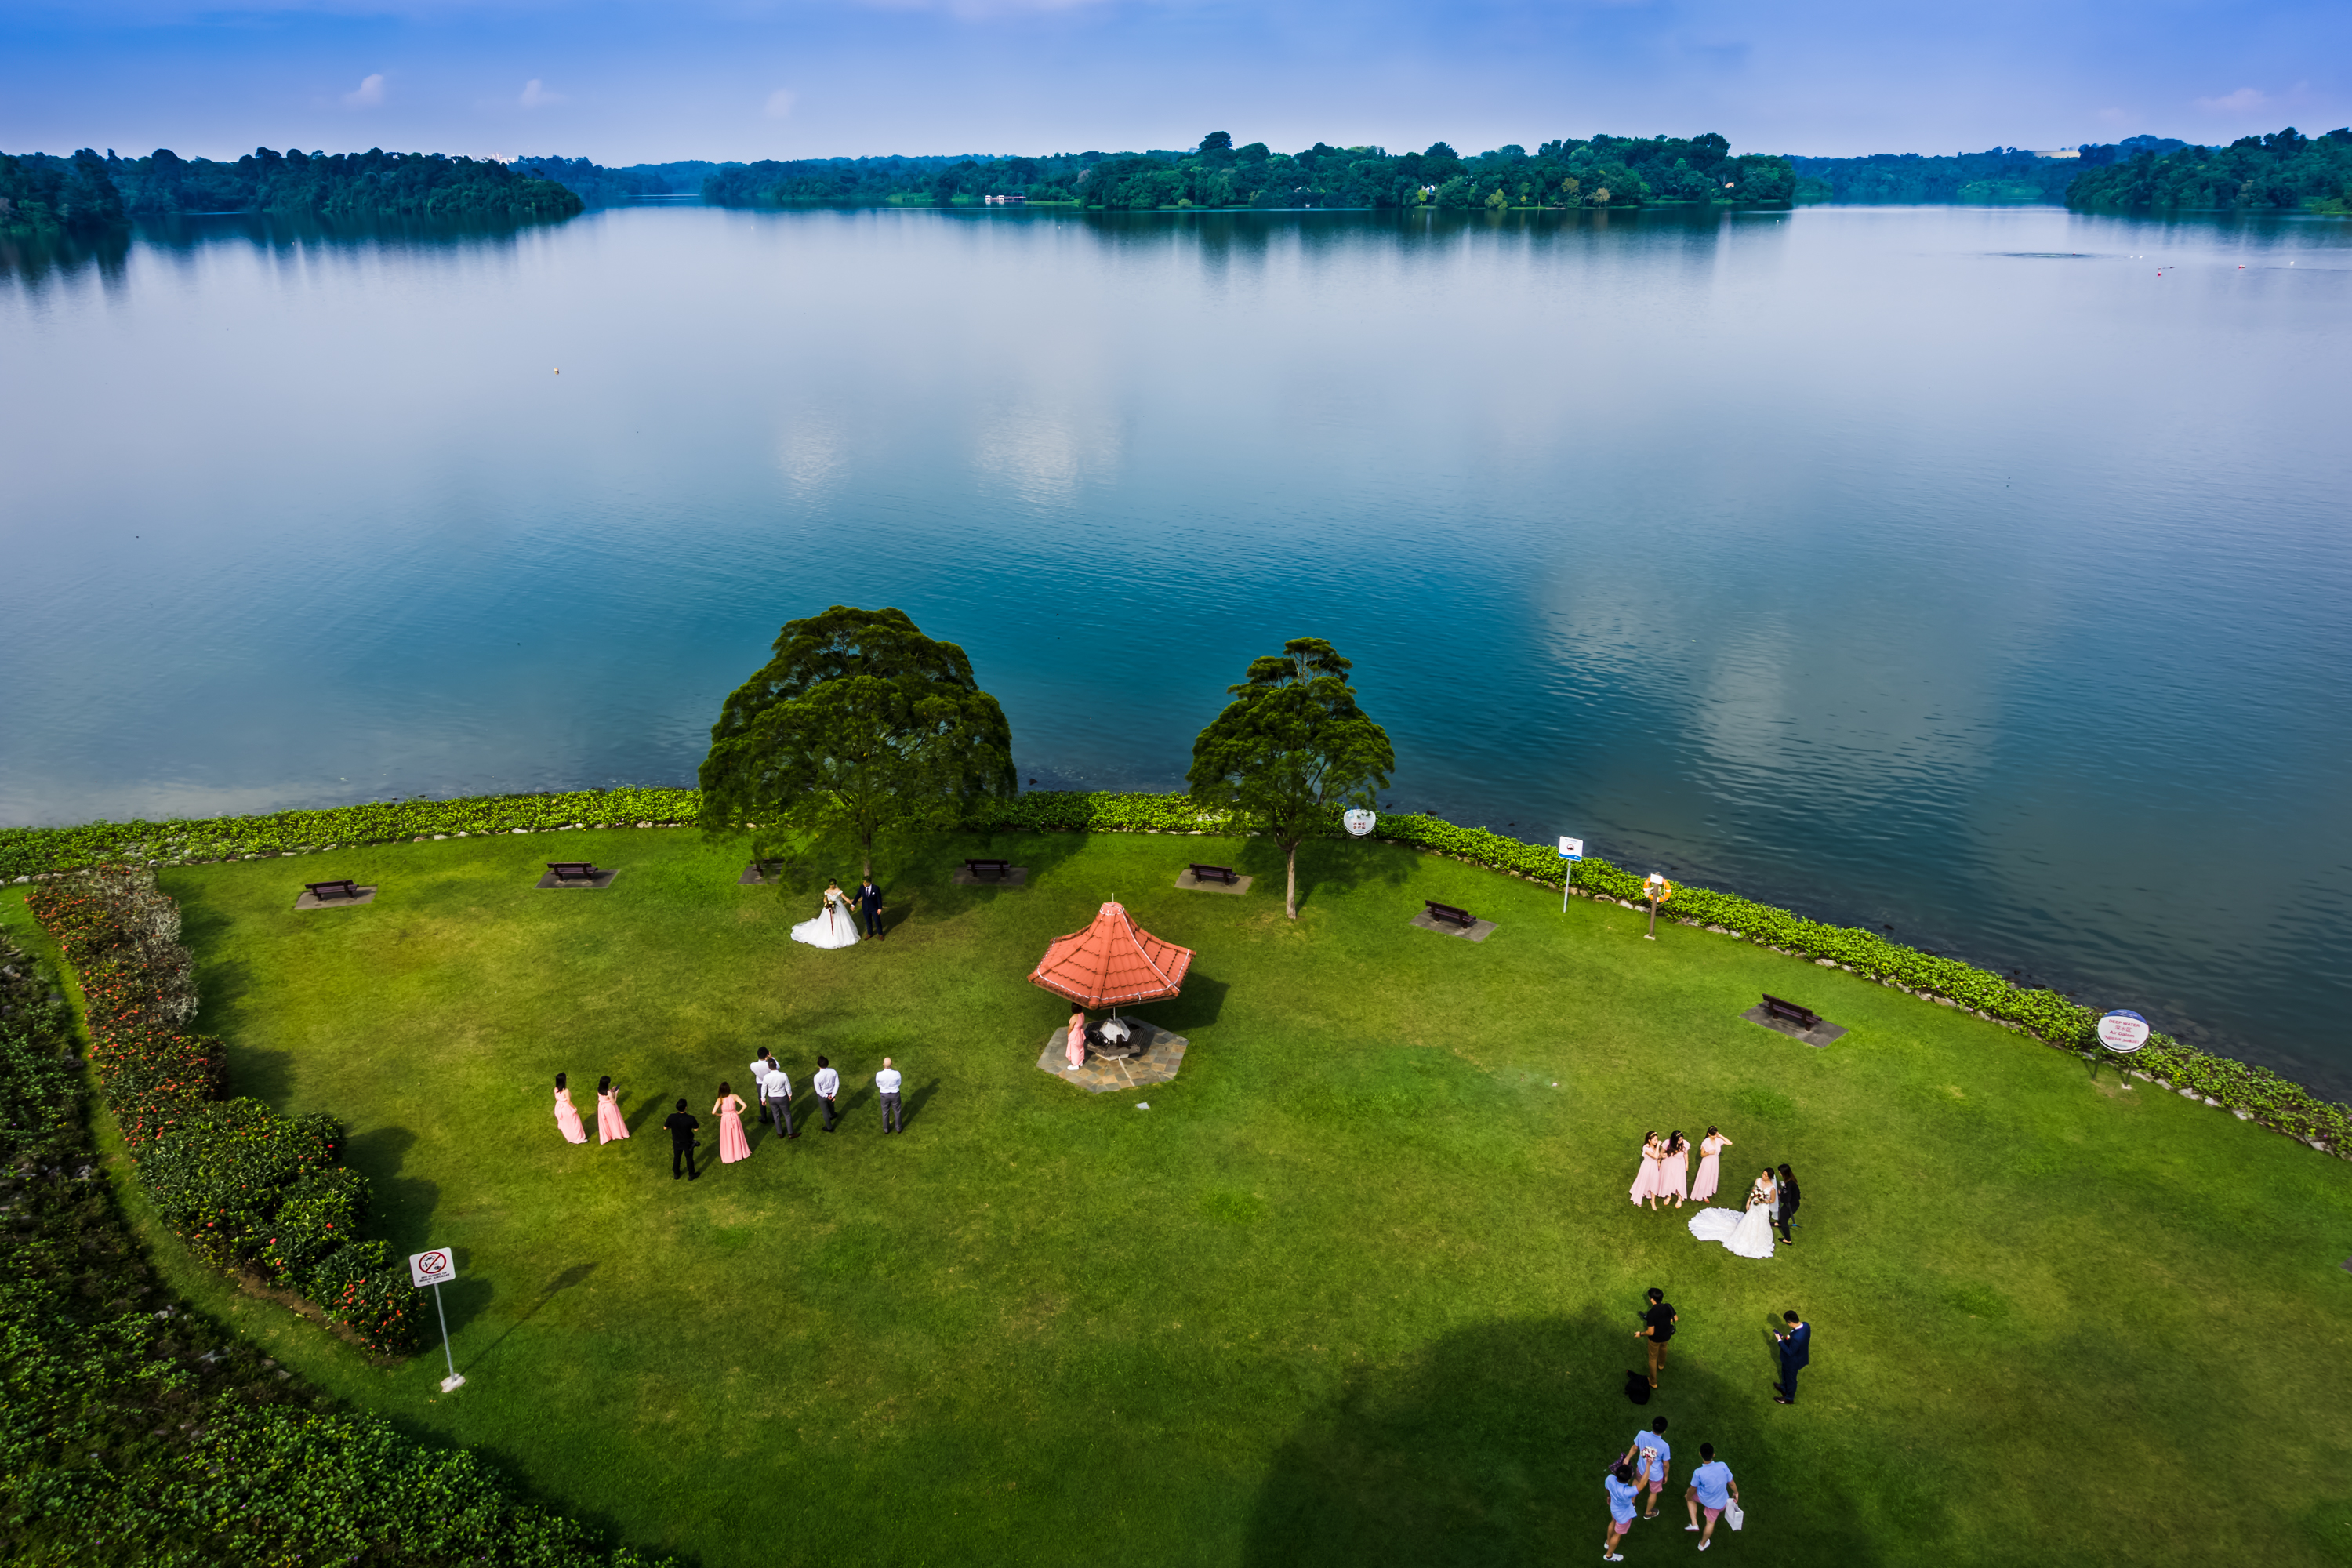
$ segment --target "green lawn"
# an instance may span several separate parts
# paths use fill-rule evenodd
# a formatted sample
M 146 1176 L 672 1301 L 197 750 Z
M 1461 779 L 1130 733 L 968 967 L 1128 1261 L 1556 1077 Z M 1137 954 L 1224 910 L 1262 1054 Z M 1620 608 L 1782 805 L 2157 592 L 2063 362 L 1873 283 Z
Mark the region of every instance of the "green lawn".
M 899 924 L 887 942 L 823 953 L 785 940 L 814 896 L 737 886 L 742 856 L 683 831 L 615 831 L 415 845 L 169 872 L 238 1090 L 342 1117 L 397 1249 L 454 1244 L 466 1277 L 447 1293 L 462 1391 L 440 1396 L 440 1351 L 386 1372 L 278 1308 L 237 1297 L 160 1240 L 175 1282 L 330 1390 L 496 1457 L 556 1505 L 712 1568 L 773 1563 L 1547 1563 L 1596 1553 L 1605 1514 L 1598 1472 L 1650 1415 L 1669 1416 L 1679 1482 L 1708 1439 L 1738 1474 L 1751 1519 L 1708 1560 L 1797 1563 L 2352 1562 L 2344 1328 L 2352 1299 L 2352 1169 L 2276 1136 L 1893 990 L 1671 924 L 1644 942 L 1639 915 L 1383 845 L 1309 846 L 1302 921 L 1281 919 L 1279 866 L 1263 844 L 1101 834 L 927 842 L 885 870 Z M 1043 946 L 1110 898 L 1199 954 L 1184 997 L 1146 1012 L 1192 1041 L 1181 1079 L 1140 1094 L 1087 1096 L 1033 1067 L 1065 1006 L 1024 980 Z M 1751 1263 L 1625 1202 L 1643 1131 L 1717 1122 L 1738 1142 L 1729 1163 L 1792 1163 L 1806 1191 L 1796 1248 Z M 761 1043 L 779 1048 L 803 1089 L 818 1050 L 846 1069 L 848 1123 L 677 1184 L 658 1118 L 679 1094 L 701 1115 Z M 1683 1313 L 1661 1400 L 1638 1412 L 1622 1396 L 1641 1290 L 1656 1283 Z M 559 1068 L 588 1107 L 600 1072 L 624 1083 L 637 1136 L 610 1149 L 562 1142 L 547 1109 Z M 1793 1306 L 1817 1325 L 1801 1405 L 1773 1406 L 1766 1323 Z M 1739 1018 L 1764 989 L 1806 1001 L 1853 1033 L 1816 1051 Z M 372 908 L 293 914 L 298 882 L 331 872 L 383 884 Z M 1235 859 L 1260 878 L 1241 898 L 1175 890 L 1173 873 L 1192 858 Z M 609 891 L 534 891 L 535 873 L 559 853 L 623 868 Z M 1500 921 L 1483 945 L 1408 927 L 1424 896 Z M 907 1070 L 908 1132 L 884 1140 L 869 1078 L 884 1053 Z M 948 867 L 986 851 L 1034 868 L 1021 889 L 954 889 Z M 1679 1521 L 1637 1526 L 1629 1563 L 1689 1553 Z

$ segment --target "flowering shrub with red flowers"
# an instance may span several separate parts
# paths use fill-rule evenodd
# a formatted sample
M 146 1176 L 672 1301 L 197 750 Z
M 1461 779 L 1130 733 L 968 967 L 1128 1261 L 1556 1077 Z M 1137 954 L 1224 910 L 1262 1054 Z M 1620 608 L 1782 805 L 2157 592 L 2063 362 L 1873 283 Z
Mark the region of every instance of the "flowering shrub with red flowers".
M 33 889 L 27 905 L 78 972 L 95 1073 L 158 1214 L 193 1249 L 224 1269 L 250 1268 L 310 1298 L 333 1321 L 347 1324 L 370 1350 L 407 1354 L 424 1342 L 421 1296 L 379 1243 L 361 1243 L 358 1234 L 368 1199 L 365 1178 L 336 1163 L 342 1131 L 331 1116 L 288 1117 L 251 1099 L 228 1099 L 225 1055 L 219 1040 L 181 1028 L 196 1008 L 191 956 L 178 942 L 178 910 L 143 868 L 89 868 Z

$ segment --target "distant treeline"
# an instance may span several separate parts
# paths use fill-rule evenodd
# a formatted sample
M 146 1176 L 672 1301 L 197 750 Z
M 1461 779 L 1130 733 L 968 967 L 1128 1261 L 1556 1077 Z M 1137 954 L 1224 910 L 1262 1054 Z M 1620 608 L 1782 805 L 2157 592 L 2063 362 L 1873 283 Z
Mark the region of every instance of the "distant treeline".
M 1795 191 L 1795 174 L 1786 158 L 1733 154 L 1723 136 L 1549 141 L 1532 153 L 1516 143 L 1465 158 L 1442 141 L 1423 152 L 1391 154 L 1378 146 L 1334 147 L 1321 142 L 1294 154 L 1272 152 L 1263 142 L 1237 146 L 1221 131 L 1188 152 L 1086 153 L 1039 157 L 912 157 L 769 161 L 719 169 L 703 183 L 705 199 L 728 205 L 979 202 L 992 195 L 1103 209 L 1208 208 L 1432 208 L 1453 211 L 1519 207 L 1616 207 L 1692 202 L 1788 203 Z
M 2069 205 L 2085 207 L 2209 209 L 2290 209 L 2309 205 L 2342 214 L 2352 208 L 2352 128 L 2342 128 L 2308 139 L 2291 127 L 2277 133 L 2242 138 L 2225 148 L 2183 147 L 2160 156 L 2148 152 L 2106 167 L 2084 172 L 2068 192 Z
M 1797 201 L 1866 204 L 1984 204 L 2002 202 L 2063 203 L 2073 182 L 2086 169 L 2118 163 L 2144 153 L 2165 153 L 2186 145 L 2176 139 L 2137 136 L 2116 144 L 2084 145 L 2075 158 L 2050 158 L 2009 146 L 1945 156 L 1885 153 L 1852 158 L 1790 157 L 1798 180 Z
M 567 187 L 590 205 L 608 205 L 651 197 L 699 195 L 707 179 L 716 174 L 741 164 L 697 160 L 609 168 L 596 164 L 585 157 L 527 156 L 511 161 L 508 167 Z
M 131 161 L 85 149 L 66 159 L 42 154 L 0 155 L 0 226 L 22 232 L 85 232 L 139 218 L 190 214 L 258 213 L 360 219 L 388 217 L 515 221 L 566 217 L 583 210 L 580 197 L 560 184 L 517 172 L 496 161 L 420 153 L 329 154 L 261 149 L 233 163 L 182 159 L 167 149 Z

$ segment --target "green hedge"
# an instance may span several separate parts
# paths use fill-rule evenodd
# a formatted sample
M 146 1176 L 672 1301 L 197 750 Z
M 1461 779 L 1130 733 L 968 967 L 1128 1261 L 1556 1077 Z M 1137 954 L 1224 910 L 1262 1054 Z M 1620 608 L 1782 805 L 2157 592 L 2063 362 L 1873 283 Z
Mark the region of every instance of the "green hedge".
M 196 1568 L 196 1564 L 475 1563 L 520 1568 L 657 1568 L 633 1551 L 607 1552 L 586 1528 L 521 1500 L 478 1458 L 409 1440 L 382 1418 L 350 1412 L 173 1298 L 161 1284 L 112 1203 L 91 1141 L 69 1010 L 24 953 L 0 942 L 0 1561 L 32 1568 Z M 381 1241 L 340 1249 L 341 1258 L 385 1262 Z
M 251 1099 L 228 1099 L 221 1043 L 157 1021 L 174 1010 L 159 1001 L 158 989 L 170 989 L 174 1005 L 193 1011 L 192 961 L 176 941 L 177 911 L 146 869 L 86 868 L 36 888 L 27 903 L 81 980 L 93 1067 L 146 1189 L 164 1222 L 197 1253 L 226 1271 L 249 1271 L 308 1297 L 370 1351 L 406 1354 L 421 1345 L 426 1330 L 421 1295 L 380 1248 L 325 1268 L 357 1242 L 367 1197 L 365 1178 L 336 1163 L 342 1131 L 331 1116 L 287 1117 Z M 360 1257 L 371 1259 L 364 1278 L 353 1275 Z M 123 928 L 126 918 L 146 922 L 138 933 Z
M 108 861 L 181 863 L 448 836 L 690 824 L 698 818 L 700 797 L 690 789 L 630 788 L 434 801 L 421 799 L 252 816 L 0 830 L 0 877 L 25 879 Z M 2091 1050 L 2095 1016 L 2053 991 L 2016 988 L 1997 973 L 1891 942 L 1866 930 L 1836 927 L 1714 889 L 1685 887 L 1665 908 L 1671 916 L 1817 961 L 1824 960 L 1918 994 L 1968 1008 L 2068 1050 Z M 2158 1034 L 2134 1062 L 2157 1082 L 2238 1110 L 2280 1131 L 2336 1152 L 2352 1143 L 2352 1109 L 2324 1100 L 2268 1069 L 2211 1055 Z M 1011 800 L 984 802 L 967 825 L 975 831 L 1130 831 L 1233 833 L 1246 827 L 1180 795 L 1036 791 Z M 1553 848 L 1413 813 L 1382 816 L 1376 837 L 1559 886 L 1561 866 Z M 1621 900 L 1637 900 L 1641 879 L 1599 859 L 1586 859 L 1578 869 L 1579 889 Z M 1336 810 L 1325 831 L 1340 834 Z

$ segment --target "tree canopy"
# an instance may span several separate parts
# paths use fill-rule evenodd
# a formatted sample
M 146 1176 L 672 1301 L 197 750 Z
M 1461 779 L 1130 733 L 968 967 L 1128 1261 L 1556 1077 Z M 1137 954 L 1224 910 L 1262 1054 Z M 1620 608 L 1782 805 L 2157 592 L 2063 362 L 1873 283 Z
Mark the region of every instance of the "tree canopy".
M 1549 141 L 1532 153 L 1514 143 L 1465 159 L 1442 141 L 1423 152 L 1392 154 L 1377 146 L 1335 147 L 1320 142 L 1295 153 L 1276 153 L 1261 141 L 1235 146 L 1229 132 L 1213 132 L 1191 151 L 1063 153 L 1039 157 L 964 156 L 764 161 L 719 170 L 704 184 L 705 198 L 725 205 L 781 205 L 801 203 L 944 205 L 1004 195 L 1103 209 L 1199 208 L 1429 208 L 1461 211 L 1518 207 L 1624 207 L 1664 203 L 1785 204 L 1794 196 L 1795 176 L 1786 158 L 1734 154 L 1721 135 Z
M 842 836 L 856 845 L 870 875 L 875 842 L 890 832 L 950 825 L 977 798 L 1017 795 L 1008 722 L 995 699 L 979 689 L 970 660 L 959 646 L 927 638 L 903 611 L 833 606 L 819 616 L 785 624 L 773 646 L 773 658 L 726 700 L 699 774 L 704 829 L 730 833 L 755 830 L 755 855 L 792 835 Z
M 1197 738 L 1187 784 L 1192 795 L 1205 805 L 1236 808 L 1263 822 L 1284 851 L 1287 870 L 1286 913 L 1295 921 L 1297 915 L 1297 847 L 1337 805 L 1369 805 L 1394 766 L 1394 752 L 1383 729 L 1364 715 L 1346 678 L 1352 665 L 1322 638 L 1290 638 L 1280 654 L 1254 659 L 1244 683 L 1227 689 L 1234 700 Z
M 354 155 L 262 149 L 232 162 L 181 158 L 166 148 L 135 160 L 83 150 L 68 160 L 36 153 L 0 158 L 0 227 L 84 229 L 182 214 L 262 213 L 353 219 L 409 218 L 519 221 L 567 217 L 583 210 L 582 198 L 562 185 L 515 171 L 497 161 L 373 150 Z
M 2341 128 L 2310 139 L 2290 127 L 2275 133 L 2242 138 L 2222 149 L 2187 145 L 2162 154 L 2146 149 L 2127 161 L 2083 173 L 2066 192 L 2069 205 L 2080 207 L 2225 209 L 2287 209 L 2321 205 L 2340 212 L 2352 204 L 2352 128 Z

